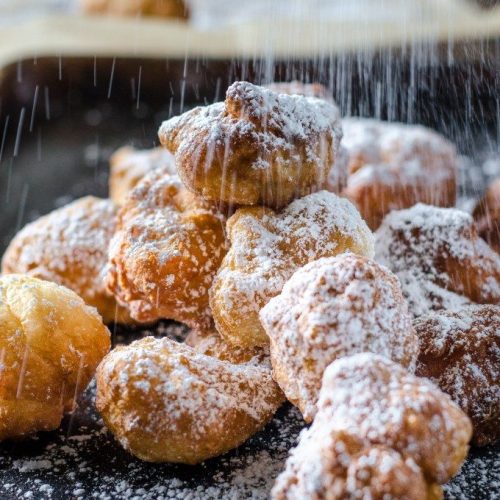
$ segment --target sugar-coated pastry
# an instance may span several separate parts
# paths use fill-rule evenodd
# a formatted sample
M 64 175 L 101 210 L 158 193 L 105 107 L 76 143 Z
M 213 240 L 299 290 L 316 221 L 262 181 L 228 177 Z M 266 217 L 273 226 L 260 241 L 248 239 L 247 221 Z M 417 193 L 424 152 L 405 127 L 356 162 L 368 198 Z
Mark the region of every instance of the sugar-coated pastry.
M 160 339 L 147 337 L 129 345 L 116 348 L 102 361 L 97 372 L 97 407 L 108 427 L 126 450 L 143 460 L 155 462 L 173 462 L 193 464 L 224 453 L 238 446 L 263 427 L 272 417 L 283 401 L 282 393 L 272 379 L 270 368 L 256 363 L 235 364 L 198 353 L 192 348 L 166 338 Z
M 245 82 L 235 82 L 228 88 L 225 101 L 208 106 L 196 108 L 164 122 L 159 131 L 160 141 L 174 154 L 180 177 L 189 189 L 210 200 L 235 205 L 263 205 L 275 208 L 283 207 L 294 199 L 306 195 L 323 187 L 336 155 L 341 137 L 341 129 L 338 109 L 332 104 L 320 99 L 295 95 L 278 94 L 270 90 Z
M 204 330 L 194 329 L 189 332 L 185 340 L 186 344 L 194 348 L 196 352 L 236 364 L 252 362 L 259 363 L 266 363 L 270 368 L 269 351 L 268 347 L 246 347 L 235 346 L 225 341 L 213 326 Z
M 478 230 L 479 235 L 488 242 L 493 249 L 500 253 L 500 177 L 490 184 L 483 198 L 478 203 L 474 210 L 473 214 Z
M 90 196 L 75 201 L 40 218 L 24 227 L 12 240 L 2 259 L 2 270 L 3 274 L 16 273 L 26 274 L 65 286 L 78 294 L 88 304 L 97 308 L 105 323 L 116 321 L 122 323 L 131 323 L 131 318 L 126 308 L 118 306 L 115 299 L 106 289 L 104 281 L 104 272 L 107 261 L 108 245 L 116 228 L 116 208 L 110 200 L 100 199 Z
M 456 310 L 472 302 L 498 304 L 500 300 L 500 256 L 489 247 L 478 235 L 472 217 L 463 211 L 418 204 L 411 208 L 388 214 L 376 234 L 376 259 L 394 272 L 400 280 L 404 294 L 409 302 L 410 311 L 416 316 L 426 314 L 431 310 L 447 309 Z
M 228 220 L 227 230 L 231 245 L 214 280 L 210 293 L 210 304 L 217 329 L 224 339 L 232 344 L 244 346 L 266 345 L 270 342 L 259 320 L 260 309 L 273 297 L 279 293 L 285 283 L 298 268 L 314 260 L 348 251 L 369 257 L 373 257 L 373 236 L 354 206 L 347 200 L 326 191 L 321 191 L 294 201 L 279 213 L 264 207 L 241 208 Z
M 459 311 L 439 311 L 416 319 L 414 325 L 419 339 L 420 347 L 416 374 L 430 379 L 452 398 L 470 418 L 474 427 L 473 444 L 481 446 L 497 442 L 500 438 L 500 305 L 477 305 L 465 308 Z
M 286 500 L 365 498 L 383 499 L 387 498 L 438 499 L 442 496 L 440 485 L 457 473 L 467 453 L 471 430 L 470 420 L 449 397 L 428 381 L 410 374 L 401 366 L 381 356 L 369 353 L 361 353 L 335 360 L 325 371 L 318 406 L 318 412 L 311 427 L 301 433 L 298 446 L 291 451 L 284 471 L 277 479 L 271 495 L 273 499 Z
M 110 349 L 110 334 L 96 310 L 86 304 L 72 291 L 56 284 L 28 276 L 12 274 L 0 277 L 0 440 L 23 437 L 41 431 L 49 431 L 58 427 L 65 412 L 74 410 L 79 395 L 84 391 L 94 374 L 97 365 Z
M 372 119 L 348 118 L 341 121 L 344 133 L 342 145 L 347 151 L 349 177 L 343 194 L 355 203 L 370 227 L 374 230 L 379 226 L 385 215 L 391 211 L 410 207 L 419 202 L 446 207 L 454 206 L 456 198 L 457 172 L 458 161 L 454 146 L 442 136 L 432 130 L 419 126 L 384 122 Z
M 133 317 L 140 321 L 152 321 L 161 318 L 173 319 L 195 327 L 208 326 L 211 317 L 208 305 L 208 290 L 226 251 L 225 230 L 225 219 L 213 205 L 185 188 L 178 177 L 170 175 L 167 168 L 158 168 L 147 175 L 130 193 L 119 212 L 117 231 L 110 244 L 107 283 L 109 290 L 116 296 L 118 301 L 128 307 Z
M 125 146 L 114 152 L 110 159 L 110 167 L 109 190 L 110 198 L 118 205 L 123 204 L 128 194 L 139 182 L 144 176 L 156 168 L 162 167 L 167 172 L 177 176 L 174 159 L 173 155 L 163 148 L 157 148 L 146 150 L 138 150 L 131 147 Z
M 300 95 L 307 97 L 312 97 L 321 99 L 335 105 L 332 93 L 323 85 L 319 83 L 304 83 L 298 80 L 294 80 L 289 82 L 275 82 L 265 85 L 265 87 L 279 94 Z
M 260 312 L 260 317 L 265 330 L 270 339 L 271 359 L 274 377 L 289 401 L 299 407 L 306 421 L 311 422 L 316 412 L 316 405 L 324 371 L 331 362 L 341 357 L 361 352 L 373 352 L 387 357 L 413 371 L 418 351 L 418 340 L 412 325 L 412 319 L 397 279 L 389 270 L 372 260 L 348 252 L 334 257 L 324 258 L 310 263 L 296 271 L 284 286 L 280 294 L 272 299 Z
M 314 83 L 306 84 L 295 80 L 290 82 L 276 82 L 266 85 L 267 88 L 275 92 L 293 95 L 295 94 L 307 97 L 314 97 L 328 102 L 334 105 L 336 105 L 331 92 L 324 86 L 318 83 Z M 326 189 L 339 195 L 347 185 L 348 171 L 347 173 L 348 163 L 348 157 L 347 150 L 340 145 L 338 152 L 335 156 L 335 160 L 328 173 L 325 188 Z
M 178 18 L 183 18 L 187 17 L 187 10 L 183 0 L 80 0 L 81 7 L 85 12 L 92 13 L 102 13 L 123 16 L 153 16 L 169 18 L 173 17 Z

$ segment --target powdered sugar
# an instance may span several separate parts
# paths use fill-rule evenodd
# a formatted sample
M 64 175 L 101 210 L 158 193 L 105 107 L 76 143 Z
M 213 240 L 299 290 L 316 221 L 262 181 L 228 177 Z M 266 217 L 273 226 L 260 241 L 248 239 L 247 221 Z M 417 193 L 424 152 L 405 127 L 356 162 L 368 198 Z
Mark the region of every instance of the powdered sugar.
M 254 209 L 242 209 L 237 211 L 228 222 L 228 231 L 231 242 L 231 247 L 220 268 L 211 291 L 211 305 L 217 323 L 219 314 L 234 315 L 243 322 L 253 320 L 259 324 L 257 314 L 270 298 L 278 294 L 286 281 L 296 269 L 318 258 L 335 255 L 349 250 L 369 257 L 373 256 L 373 236 L 355 208 L 350 202 L 326 191 L 321 191 L 294 201 L 278 214 L 270 210 Z M 226 321 L 230 322 L 235 321 L 228 317 Z M 225 332 L 220 330 L 224 337 Z
M 468 307 L 460 311 L 441 311 L 415 320 L 415 327 L 419 338 L 420 352 L 417 370 L 418 375 L 430 378 L 460 406 L 472 419 L 475 429 L 474 442 L 483 445 L 496 440 L 499 436 L 500 390 L 500 307 L 484 305 Z
M 352 254 L 343 254 L 336 257 L 324 258 L 313 262 L 298 270 L 285 285 L 280 295 L 274 298 L 261 310 L 260 318 L 271 341 L 271 356 L 275 377 L 290 401 L 298 405 L 303 412 L 306 420 L 311 420 L 316 411 L 315 407 L 324 370 L 335 359 L 358 352 L 369 351 L 384 355 L 413 371 L 417 353 L 417 339 L 411 324 L 411 319 L 397 279 L 390 271 L 372 261 Z
M 102 272 L 107 260 L 107 246 L 116 227 L 116 214 L 114 205 L 108 200 L 103 200 L 88 196 L 78 200 L 31 223 L 21 230 L 12 241 L 3 258 L 2 267 L 4 273 L 28 273 L 38 277 L 64 285 L 83 295 L 85 299 L 90 300 L 97 294 L 105 293 L 102 277 Z
M 169 173 L 176 175 L 176 169 L 173 155 L 163 148 L 156 148 L 148 150 L 138 150 L 128 147 L 122 147 L 113 154 L 110 159 L 110 178 L 109 182 L 110 198 L 116 203 L 123 203 L 129 191 L 134 188 L 143 177 L 154 169 L 159 168 L 164 168 Z
M 369 453 L 376 447 L 383 447 L 374 455 L 387 454 L 374 468 L 373 475 L 381 471 L 384 460 L 386 468 L 402 467 L 404 459 L 409 470 L 401 470 L 402 477 L 417 473 L 406 485 L 406 492 L 419 487 L 425 491 L 425 485 L 417 485 L 424 480 L 418 473 L 419 467 L 428 482 L 444 482 L 456 472 L 460 465 L 460 457 L 465 456 L 470 435 L 470 425 L 467 419 L 453 403 L 432 384 L 407 373 L 404 368 L 380 356 L 368 353 L 362 353 L 342 358 L 332 363 L 325 372 L 318 405 L 318 412 L 311 427 L 301 433 L 298 446 L 291 453 L 284 472 L 278 477 L 274 491 L 274 498 L 302 498 L 316 495 L 321 496 L 321 492 L 334 491 L 341 498 L 346 497 L 344 481 L 352 460 L 362 450 L 366 455 L 363 462 L 375 464 L 378 460 Z
M 443 308 L 456 309 L 475 300 L 487 302 L 494 302 L 500 299 L 500 257 L 487 246 L 485 242 L 477 237 L 471 215 L 456 209 L 445 209 L 421 204 L 417 204 L 410 209 L 392 212 L 387 216 L 376 234 L 376 259 L 391 269 L 400 279 L 404 293 L 409 302 L 410 309 L 416 317 L 430 310 Z

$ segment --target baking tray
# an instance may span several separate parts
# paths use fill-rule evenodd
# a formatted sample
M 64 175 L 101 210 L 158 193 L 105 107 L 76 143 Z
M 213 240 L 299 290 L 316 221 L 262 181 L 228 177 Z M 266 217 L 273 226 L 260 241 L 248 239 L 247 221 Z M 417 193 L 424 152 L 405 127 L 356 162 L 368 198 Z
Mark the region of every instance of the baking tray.
M 489 177 L 499 175 L 498 72 L 495 65 L 500 52 L 497 40 L 454 46 L 413 47 L 409 49 L 369 52 L 311 60 L 287 60 L 273 64 L 257 59 L 214 60 L 201 57 L 192 59 L 43 58 L 24 60 L 3 69 L 0 85 L 0 253 L 17 230 L 30 220 L 85 194 L 107 196 L 108 158 L 113 149 L 125 144 L 148 148 L 157 144 L 156 131 L 162 120 L 193 106 L 221 100 L 228 84 L 239 78 L 260 82 L 297 79 L 322 82 L 331 89 L 344 114 L 363 115 L 419 123 L 432 127 L 454 140 L 463 156 L 461 203 L 468 204 L 480 193 Z M 271 423 L 237 450 L 197 466 L 146 464 L 125 453 L 103 426 L 93 407 L 94 385 L 90 385 L 75 412 L 65 418 L 61 429 L 23 441 L 0 444 L 0 498 L 267 498 L 275 476 L 282 470 L 289 448 L 293 446 L 303 424 L 296 410 L 284 404 Z M 445 487 L 446 498 L 498 498 L 500 491 L 498 446 L 472 450 L 460 474 Z M 166 322 L 144 331 L 111 325 L 114 344 L 126 342 L 148 334 L 181 337 L 186 333 L 181 325 Z

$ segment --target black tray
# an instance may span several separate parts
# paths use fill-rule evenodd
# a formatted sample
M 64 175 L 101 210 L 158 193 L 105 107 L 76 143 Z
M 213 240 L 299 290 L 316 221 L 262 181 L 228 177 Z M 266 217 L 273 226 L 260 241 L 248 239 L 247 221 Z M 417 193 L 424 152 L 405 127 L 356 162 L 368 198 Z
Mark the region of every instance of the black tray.
M 166 60 L 159 61 L 100 59 L 44 59 L 24 61 L 5 70 L 0 85 L 0 253 L 18 228 L 42 214 L 85 194 L 107 195 L 107 158 L 114 149 L 125 144 L 149 148 L 157 143 L 156 130 L 163 119 L 193 105 L 222 99 L 225 86 L 238 77 L 258 81 L 301 79 L 329 84 L 344 114 L 357 114 L 420 123 L 436 128 L 456 142 L 467 159 L 463 166 L 461 191 L 462 199 L 471 199 L 482 190 L 499 153 L 498 100 L 498 76 L 494 62 L 499 50 L 497 41 L 456 47 L 454 52 L 439 46 L 387 52 L 361 54 L 310 61 L 286 61 L 270 65 L 262 61 Z M 198 466 L 156 465 L 140 462 L 123 451 L 103 426 L 92 405 L 94 387 L 90 385 L 74 414 L 66 417 L 60 430 L 20 442 L 0 444 L 0 498 L 265 498 L 303 424 L 296 410 L 285 404 L 267 428 L 238 449 Z M 498 446 L 472 450 L 460 474 L 445 487 L 447 498 L 498 498 L 500 487 Z M 148 334 L 183 336 L 183 327 L 167 322 L 149 330 L 127 330 L 111 325 L 114 345 Z M 490 170 L 480 168 L 486 161 Z

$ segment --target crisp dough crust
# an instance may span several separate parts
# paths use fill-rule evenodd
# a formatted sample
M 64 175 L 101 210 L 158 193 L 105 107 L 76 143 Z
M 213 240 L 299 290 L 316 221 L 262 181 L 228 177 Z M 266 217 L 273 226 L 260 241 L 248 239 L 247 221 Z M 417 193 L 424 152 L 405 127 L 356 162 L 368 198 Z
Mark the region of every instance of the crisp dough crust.
M 474 210 L 473 215 L 477 225 L 479 235 L 488 242 L 493 249 L 500 253 L 500 179 L 497 179 L 489 185 L 484 197 L 478 203 Z
M 88 196 L 75 201 L 40 218 L 24 227 L 12 240 L 2 259 L 2 270 L 3 274 L 16 273 L 26 274 L 62 285 L 74 291 L 89 305 L 97 308 L 105 323 L 132 323 L 127 308 L 118 306 L 115 299 L 105 288 L 104 275 L 107 259 L 108 245 L 116 228 L 116 208 L 111 201 Z
M 433 313 L 415 320 L 414 325 L 419 339 L 420 349 L 416 372 L 419 376 L 429 378 L 453 399 L 471 419 L 474 428 L 473 445 L 482 446 L 497 442 L 500 437 L 500 306 L 486 305 L 479 305 L 465 308 L 459 311 L 442 311 Z
M 81 298 L 67 288 L 31 277 L 14 274 L 0 277 L 0 440 L 22 437 L 41 431 L 53 430 L 59 426 L 64 412 L 74 410 L 78 397 L 88 385 L 98 364 L 110 349 L 110 335 L 96 310 L 86 305 Z
M 409 209 L 391 212 L 384 220 L 376 235 L 376 259 L 394 272 L 400 280 L 403 292 L 409 303 L 410 311 L 417 317 L 433 310 L 447 309 L 454 310 L 459 309 L 470 303 L 500 303 L 500 256 L 494 251 L 479 237 L 472 217 L 463 211 L 418 204 Z
M 133 318 L 139 321 L 152 321 L 162 318 L 173 319 L 187 324 L 192 327 L 205 327 L 210 324 L 211 317 L 208 305 L 208 289 L 226 251 L 225 228 L 225 219 L 212 204 L 184 188 L 178 177 L 170 175 L 168 168 L 159 168 L 147 175 L 130 194 L 119 212 L 117 230 L 110 244 L 107 286 L 121 304 L 128 307 Z
M 260 312 L 260 317 L 265 330 L 270 339 L 273 375 L 289 400 L 299 408 L 307 422 L 311 422 L 316 412 L 316 405 L 324 371 L 331 362 L 341 357 L 361 352 L 373 352 L 387 357 L 413 371 L 418 351 L 418 343 L 410 315 L 397 278 L 386 268 L 367 258 L 348 253 L 318 260 L 299 269 L 285 285 L 280 295 L 272 299 Z
M 262 326 L 258 315 L 261 309 L 269 300 L 280 292 L 284 284 L 298 268 L 314 260 L 348 251 L 369 257 L 373 257 L 373 236 L 355 208 L 349 201 L 326 191 L 321 191 L 296 200 L 279 213 L 268 208 L 256 207 L 239 209 L 228 221 L 227 228 L 231 246 L 217 274 L 210 292 L 210 304 L 217 329 L 224 339 L 233 344 L 243 346 L 268 345 L 269 339 Z
M 167 338 L 157 339 L 147 337 L 130 345 L 116 348 L 101 363 L 97 372 L 97 396 L 96 405 L 106 424 L 125 449 L 143 460 L 155 462 L 173 462 L 194 464 L 224 453 L 238 446 L 263 427 L 272 417 L 283 401 L 283 395 L 272 379 L 270 367 L 253 363 L 234 364 L 198 353 L 187 345 L 177 343 Z
M 348 118 L 341 121 L 344 132 L 342 146 L 347 150 L 349 178 L 343 194 L 354 202 L 372 230 L 377 229 L 386 214 L 394 210 L 408 208 L 419 202 L 444 207 L 454 207 L 456 198 L 458 158 L 454 146 L 443 137 L 434 131 L 421 126 L 384 122 L 371 119 Z
M 180 177 L 188 188 L 208 199 L 233 205 L 263 205 L 275 208 L 283 207 L 294 199 L 308 194 L 324 187 L 330 169 L 334 162 L 341 137 L 341 129 L 338 108 L 324 100 L 296 95 L 278 94 L 270 90 L 244 82 L 235 82 L 228 88 L 225 101 L 204 107 L 198 107 L 163 123 L 159 131 L 160 140 L 175 156 Z
M 403 367 L 381 356 L 369 353 L 361 353 L 335 360 L 325 371 L 318 404 L 318 412 L 311 427 L 301 433 L 298 446 L 291 451 L 284 471 L 277 479 L 272 492 L 272 499 L 286 500 L 309 498 L 339 499 L 360 497 L 381 499 L 385 498 L 436 499 L 442 496 L 440 485 L 457 473 L 468 451 L 467 444 L 471 436 L 471 424 L 468 418 L 449 397 L 428 381 L 409 374 Z
M 142 179 L 145 175 L 157 168 L 163 167 L 169 173 L 176 176 L 177 172 L 175 166 L 174 157 L 167 151 L 163 148 L 157 148 L 146 150 L 138 150 L 128 146 L 120 148 L 114 152 L 110 159 L 110 167 L 109 190 L 110 197 L 116 205 L 122 205 L 125 201 L 128 194 Z

